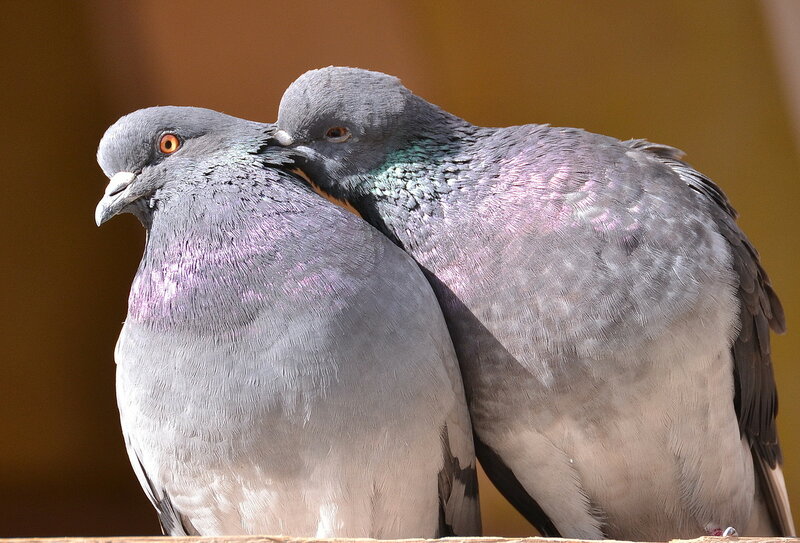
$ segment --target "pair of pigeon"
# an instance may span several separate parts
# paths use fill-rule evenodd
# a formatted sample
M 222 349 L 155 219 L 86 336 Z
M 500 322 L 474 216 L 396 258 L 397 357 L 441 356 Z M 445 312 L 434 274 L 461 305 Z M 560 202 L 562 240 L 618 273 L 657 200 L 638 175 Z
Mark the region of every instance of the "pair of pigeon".
M 413 95 L 395 77 L 359 69 L 331 67 L 305 73 L 286 90 L 275 125 L 256 123 L 197 108 L 162 107 L 140 110 L 120 119 L 102 137 L 97 158 L 110 182 L 95 214 L 99 225 L 118 213 L 132 212 L 148 230 L 145 251 L 130 292 L 128 315 L 116 348 L 118 400 L 125 440 L 134 469 L 168 534 L 281 534 L 302 536 L 401 538 L 480 535 L 475 455 L 499 490 L 544 536 L 657 540 L 713 534 L 794 535 L 775 424 L 777 401 L 770 357 L 770 329 L 784 331 L 784 314 L 754 249 L 735 222 L 736 213 L 718 187 L 684 162 L 676 149 L 639 140 L 625 142 L 576 129 L 534 125 L 500 128 L 477 127 Z M 301 173 L 330 195 L 353 204 L 365 221 L 316 195 Z

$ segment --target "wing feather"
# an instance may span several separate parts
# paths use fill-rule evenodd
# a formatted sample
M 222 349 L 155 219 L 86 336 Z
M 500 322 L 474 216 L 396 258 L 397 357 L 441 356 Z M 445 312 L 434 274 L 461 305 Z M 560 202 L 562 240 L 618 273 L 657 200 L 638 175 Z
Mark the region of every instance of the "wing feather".
M 740 303 L 740 330 L 731 347 L 734 363 L 735 407 L 741 432 L 750 444 L 759 480 L 765 491 L 771 516 L 783 535 L 794 536 L 795 531 L 781 470 L 782 456 L 777 433 L 776 420 L 778 401 L 770 350 L 770 328 L 777 333 L 785 332 L 785 318 L 782 306 L 759 259 L 758 252 L 736 223 L 737 213 L 721 189 L 706 177 L 681 160 L 684 153 L 674 148 L 641 140 L 623 142 L 630 147 L 656 156 L 680 176 L 688 186 L 710 202 L 708 207 L 720 232 L 730 246 L 733 267 L 739 279 L 737 295 Z

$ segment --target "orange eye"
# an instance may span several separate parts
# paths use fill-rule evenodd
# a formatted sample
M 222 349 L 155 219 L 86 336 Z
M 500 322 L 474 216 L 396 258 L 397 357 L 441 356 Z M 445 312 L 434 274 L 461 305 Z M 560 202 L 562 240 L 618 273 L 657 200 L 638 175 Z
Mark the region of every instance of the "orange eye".
M 341 126 L 336 126 L 328 129 L 325 135 L 326 139 L 332 142 L 337 143 L 346 141 L 350 136 L 351 134 L 348 128 Z
M 161 152 L 165 154 L 169 154 L 173 153 L 179 149 L 181 143 L 177 136 L 173 134 L 164 134 L 161 138 L 159 142 L 159 148 Z

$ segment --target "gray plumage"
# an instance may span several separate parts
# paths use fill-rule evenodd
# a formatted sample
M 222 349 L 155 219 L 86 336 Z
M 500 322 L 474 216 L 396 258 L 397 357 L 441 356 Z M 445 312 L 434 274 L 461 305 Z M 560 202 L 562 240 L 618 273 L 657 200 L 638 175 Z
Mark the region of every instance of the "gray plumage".
M 95 213 L 99 225 L 121 211 L 134 213 L 148 229 L 145 251 L 130 292 L 128 315 L 116 347 L 118 401 L 126 444 L 135 473 L 157 511 L 165 532 L 174 535 L 285 534 L 299 536 L 401 538 L 480 534 L 480 524 L 471 429 L 456 359 L 441 312 L 428 283 L 411 259 L 367 224 L 313 193 L 301 179 L 285 169 L 283 151 L 266 148 L 272 127 L 197 108 L 159 107 L 133 112 L 109 128 L 99 145 L 98 161 L 111 182 Z M 160 146 L 165 133 L 178 138 Z
M 352 203 L 365 218 L 410 253 L 426 272 L 442 305 L 461 365 L 481 462 L 499 489 L 543 534 L 569 537 L 662 540 L 714 534 L 731 525 L 743 534 L 795 534 L 783 479 L 775 421 L 777 402 L 770 358 L 769 329 L 784 331 L 784 314 L 755 250 L 735 222 L 736 214 L 719 188 L 680 159 L 678 150 L 642 141 L 622 141 L 576 129 L 534 125 L 500 128 L 479 128 L 413 95 L 394 77 L 364 70 L 332 67 L 308 72 L 290 86 L 281 101 L 275 142 L 293 148 L 304 171 L 323 189 Z

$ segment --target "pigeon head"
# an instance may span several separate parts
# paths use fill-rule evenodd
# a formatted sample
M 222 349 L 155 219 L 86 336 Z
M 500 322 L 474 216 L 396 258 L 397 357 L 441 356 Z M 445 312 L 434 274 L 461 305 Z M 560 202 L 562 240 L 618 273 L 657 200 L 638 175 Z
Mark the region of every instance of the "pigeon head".
M 153 197 L 163 199 L 187 184 L 192 176 L 224 161 L 250 160 L 272 133 L 272 126 L 239 119 L 210 110 L 199 108 L 167 106 L 142 109 L 121 118 L 107 130 L 100 142 L 97 154 L 98 163 L 110 180 L 103 197 L 97 206 L 95 216 L 98 226 L 120 213 L 129 212 L 136 216 L 147 225 Z
M 301 168 L 317 183 L 337 194 L 336 188 L 353 189 L 357 187 L 346 187 L 327 186 L 335 180 L 339 184 L 355 183 L 358 179 L 347 179 L 367 172 L 385 162 L 387 155 L 394 150 L 404 148 L 411 141 L 420 136 L 431 119 L 443 114 L 442 110 L 412 94 L 397 78 L 378 72 L 346 67 L 329 67 L 306 72 L 287 88 L 280 103 L 275 139 L 280 145 L 293 147 L 301 157 Z

